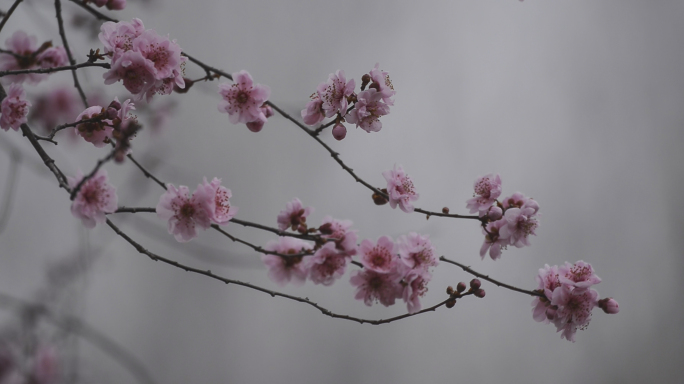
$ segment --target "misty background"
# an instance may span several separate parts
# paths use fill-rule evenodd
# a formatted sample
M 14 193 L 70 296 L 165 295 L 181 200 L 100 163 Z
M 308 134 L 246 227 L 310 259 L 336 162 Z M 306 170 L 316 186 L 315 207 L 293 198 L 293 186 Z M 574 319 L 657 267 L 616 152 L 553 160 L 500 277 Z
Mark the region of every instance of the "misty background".
M 498 262 L 478 257 L 483 236 L 476 222 L 425 216 L 373 205 L 368 191 L 340 168 L 320 145 L 279 115 L 271 118 L 259 134 L 229 123 L 227 114 L 218 113 L 217 81 L 196 84 L 186 95 L 156 96 L 150 106 L 167 106 L 173 113 L 162 131 L 144 130 L 133 142 L 133 154 L 161 180 L 193 189 L 205 177 L 220 177 L 233 194 L 232 203 L 241 209 L 236 218 L 276 226 L 276 216 L 294 196 L 316 209 L 307 222 L 317 226 L 325 215 L 352 220 L 361 240 L 415 232 L 429 235 L 438 253 L 507 283 L 526 289 L 536 289 L 535 275 L 540 267 L 582 260 L 591 263 L 603 282 L 595 287 L 601 297 L 615 297 L 621 313 L 609 316 L 596 308 L 589 328 L 577 333 L 575 344 L 561 339 L 554 326 L 532 320 L 531 297 L 483 283 L 485 299 L 465 298 L 454 306 L 378 327 L 330 318 L 309 306 L 216 281 L 147 259 L 104 225 L 88 231 L 69 212 L 70 201 L 20 132 L 0 132 L 0 194 L 15 188 L 6 225 L 0 235 L 0 292 L 31 301 L 42 301 L 56 312 L 76 316 L 104 333 L 139 359 L 158 383 L 412 383 L 534 383 L 538 382 L 681 383 L 684 357 L 682 258 L 684 143 L 684 4 L 680 1 L 390 1 L 130 1 L 124 12 L 104 12 L 123 21 L 137 17 L 161 35 L 169 34 L 188 54 L 229 73 L 248 69 L 256 83 L 271 86 L 271 101 L 296 117 L 318 85 L 339 68 L 357 81 L 377 63 L 389 73 L 396 91 L 395 103 L 380 132 L 369 134 L 348 124 L 347 138 L 337 143 L 328 130 L 321 136 L 361 178 L 379 187 L 386 185 L 381 173 L 401 163 L 421 194 L 415 206 L 436 211 L 447 205 L 453 213 L 464 213 L 476 177 L 489 173 L 501 174 L 504 196 L 518 191 L 540 202 L 540 225 L 530 247 L 506 250 Z M 312 300 L 335 312 L 374 320 L 406 313 L 403 302 L 388 308 L 357 302 L 347 274 L 332 286 L 279 287 L 268 279 L 258 254 L 209 230 L 187 244 L 177 243 L 154 213 L 111 215 L 112 221 L 152 252 L 225 276 Z M 135 377 L 90 342 L 80 338 L 60 346 L 60 357 L 79 383 L 136 383 Z M 105 165 L 123 206 L 155 207 L 163 190 L 129 163 Z M 52 3 L 26 0 L 0 33 L 0 45 L 18 28 L 60 46 Z M 67 176 L 90 169 L 107 153 L 84 143 L 70 144 L 66 138 L 57 146 L 41 142 Z M 79 63 L 90 49 L 102 48 L 83 10 L 65 1 L 66 33 Z M 425 308 L 446 299 L 445 287 L 473 278 L 453 265 L 439 264 L 422 303 Z M 88 91 L 101 93 L 104 100 L 129 98 L 121 83 L 104 87 L 100 67 L 78 72 Z M 229 224 L 225 230 L 259 245 L 275 238 L 270 234 Z M 38 86 L 25 86 L 31 97 L 56 84 L 71 84 L 70 74 L 60 72 Z M 6 326 L 22 321 L 6 307 L 0 317 Z M 186 77 L 201 78 L 205 73 L 188 62 Z M 1 0 L 0 9 L 7 10 L 13 1 Z

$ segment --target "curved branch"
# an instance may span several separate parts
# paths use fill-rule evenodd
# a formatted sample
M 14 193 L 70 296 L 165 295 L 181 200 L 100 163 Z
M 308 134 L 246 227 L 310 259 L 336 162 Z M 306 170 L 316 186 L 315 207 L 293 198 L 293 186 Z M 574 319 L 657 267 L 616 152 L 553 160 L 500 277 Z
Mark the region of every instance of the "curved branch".
M 56 15 L 58 23 L 59 33 L 69 61 L 72 66 L 76 65 L 76 62 L 71 52 L 65 33 L 63 23 L 61 7 L 61 0 L 55 0 L 55 5 Z M 81 86 L 77 76 L 76 69 L 71 70 L 74 83 L 74 86 L 77 90 L 84 104 L 85 108 L 88 108 L 88 104 L 86 96 Z
M 80 68 L 91 67 L 99 67 L 107 69 L 111 68 L 110 64 L 106 63 L 99 63 L 85 62 L 83 63 L 70 65 L 68 66 L 54 67 L 48 68 L 26 69 L 16 70 L 0 71 L 0 77 L 23 74 L 36 73 L 51 73 L 69 70 L 75 70 Z
M 2 30 L 7 21 L 10 17 L 14 11 L 23 0 L 16 0 L 5 15 L 0 23 L 0 31 Z
M 466 272 L 470 274 L 492 283 L 498 286 L 514 291 L 526 294 L 532 296 L 541 297 L 545 297 L 543 293 L 521 289 L 498 281 L 488 276 L 481 273 L 475 271 L 469 267 L 455 261 L 448 259 L 443 256 L 440 256 L 439 260 L 455 265 L 461 268 Z

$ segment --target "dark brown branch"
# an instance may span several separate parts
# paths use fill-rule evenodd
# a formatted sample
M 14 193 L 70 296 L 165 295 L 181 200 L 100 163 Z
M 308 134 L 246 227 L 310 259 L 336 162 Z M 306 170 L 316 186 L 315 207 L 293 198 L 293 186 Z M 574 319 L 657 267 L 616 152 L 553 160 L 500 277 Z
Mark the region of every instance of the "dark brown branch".
M 0 23 L 0 31 L 2 30 L 7 21 L 10 17 L 14 11 L 23 0 L 16 0 L 5 15 Z
M 76 62 L 72 54 L 66 37 L 64 28 L 63 23 L 61 5 L 61 0 L 55 0 L 55 8 L 59 31 L 60 36 L 68 58 L 71 65 L 75 67 Z M 85 108 L 89 107 L 86 96 L 81 86 L 77 76 L 76 69 L 72 69 L 72 75 L 74 83 L 74 87 L 78 90 L 80 96 L 84 104 Z
M 69 0 L 72 2 L 76 4 L 90 13 L 98 19 L 101 20 L 108 21 L 117 22 L 119 21 L 103 14 L 89 6 L 83 1 L 81 0 Z
M 455 261 L 448 259 L 441 255 L 440 260 L 457 266 L 461 268 L 466 272 L 470 274 L 492 283 L 498 286 L 514 291 L 526 294 L 532 296 L 541 297 L 545 297 L 543 293 L 532 291 L 526 290 L 509 285 L 498 281 L 488 276 L 475 271 L 469 267 Z
M 143 172 L 144 176 L 153 180 L 162 188 L 167 191 L 167 187 L 166 184 L 161 181 L 143 167 L 139 162 L 135 160 L 131 154 L 128 154 L 127 157 L 128 158 Z
M 105 63 L 97 63 L 85 62 L 83 63 L 66 66 L 46 68 L 28 69 L 14 70 L 4 71 L 0 71 L 0 77 L 23 74 L 36 73 L 51 73 L 69 70 L 75 70 L 80 68 L 89 67 L 99 67 L 109 69 L 111 64 Z

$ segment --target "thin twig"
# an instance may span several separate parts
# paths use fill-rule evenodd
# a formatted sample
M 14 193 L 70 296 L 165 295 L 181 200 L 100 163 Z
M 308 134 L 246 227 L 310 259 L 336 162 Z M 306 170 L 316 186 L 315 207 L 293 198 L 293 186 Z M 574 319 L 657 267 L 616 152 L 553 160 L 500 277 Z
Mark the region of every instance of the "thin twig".
M 0 77 L 23 74 L 36 73 L 51 73 L 69 70 L 75 70 L 80 68 L 89 67 L 99 67 L 107 69 L 111 68 L 110 64 L 106 63 L 99 63 L 85 62 L 83 63 L 66 66 L 46 68 L 28 69 L 1 71 L 0 72 Z
M 5 15 L 0 23 L 0 31 L 2 30 L 7 21 L 10 17 L 14 11 L 23 0 L 16 0 Z
M 98 19 L 108 21 L 117 22 L 119 21 L 103 14 L 87 5 L 84 1 L 80 0 L 69 0 L 72 2 L 76 4 L 90 13 Z
M 68 58 L 71 65 L 75 67 L 76 63 L 71 52 L 66 36 L 63 24 L 61 5 L 61 0 L 55 0 L 55 8 L 59 31 L 60 36 Z M 72 75 L 75 87 L 78 91 L 81 98 L 84 104 L 85 108 L 89 107 L 86 96 L 81 86 L 77 76 L 76 69 L 72 69 Z
M 543 293 L 521 289 L 498 281 L 488 276 L 481 273 L 475 271 L 469 267 L 455 261 L 448 259 L 441 255 L 440 260 L 457 266 L 462 268 L 466 272 L 490 282 L 498 286 L 514 291 L 527 294 L 527 295 L 541 297 L 545 297 Z
M 87 175 L 83 177 L 71 192 L 70 196 L 70 200 L 74 200 L 83 185 L 91 178 L 95 175 L 102 165 L 109 161 L 115 156 L 116 150 L 114 149 L 104 158 L 99 160 L 93 170 Z

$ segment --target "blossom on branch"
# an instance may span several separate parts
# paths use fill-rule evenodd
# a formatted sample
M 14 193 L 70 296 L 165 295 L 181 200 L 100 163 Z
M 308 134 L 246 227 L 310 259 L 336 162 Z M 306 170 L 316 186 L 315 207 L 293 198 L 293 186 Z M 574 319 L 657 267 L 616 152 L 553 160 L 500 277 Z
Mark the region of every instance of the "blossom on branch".
M 342 117 L 346 115 L 347 111 L 348 102 L 347 98 L 352 95 L 355 87 L 355 83 L 354 78 L 347 82 L 344 71 L 339 69 L 336 73 L 329 75 L 329 79 L 326 83 L 322 83 L 318 86 L 317 91 L 322 101 L 322 108 L 326 117 L 331 117 L 338 114 Z
M 381 130 L 382 124 L 379 120 L 380 117 L 389 114 L 389 106 L 382 101 L 384 96 L 374 88 L 360 92 L 357 96 L 357 101 L 353 109 L 347 114 L 346 121 L 354 124 L 367 132 L 376 132 Z
M 314 208 L 310 207 L 304 208 L 301 202 L 298 198 L 293 198 L 295 199 L 287 203 L 285 210 L 280 211 L 277 220 L 278 226 L 280 230 L 285 230 L 291 227 L 293 231 L 301 228 L 306 228 L 306 217 L 314 211 Z
M 406 175 L 401 165 L 395 165 L 393 169 L 382 173 L 387 182 L 387 193 L 389 197 L 389 202 L 391 207 L 394 208 L 398 205 L 402 211 L 408 213 L 412 212 L 414 208 L 411 202 L 415 201 L 419 198 L 419 194 L 416 193 L 414 185 L 410 177 Z
M 25 99 L 26 95 L 20 83 L 13 83 L 8 87 L 6 96 L 0 104 L 0 128 L 6 131 L 11 128 L 18 132 L 21 125 L 27 122 L 27 117 L 31 103 Z
M 380 273 L 387 273 L 397 269 L 397 263 L 399 260 L 396 254 L 396 246 L 391 238 L 387 236 L 383 236 L 378 239 L 376 244 L 367 239 L 362 241 L 358 249 L 361 258 L 361 262 L 365 268 Z
M 378 301 L 385 306 L 389 306 L 394 304 L 396 298 L 402 297 L 403 289 L 400 283 L 401 276 L 395 273 L 381 273 L 368 269 L 356 270 L 351 276 L 350 283 L 357 288 L 355 298 L 358 300 L 363 300 L 367 306 L 372 306 L 373 303 Z
M 307 103 L 306 108 L 301 111 L 301 115 L 306 125 L 315 125 L 319 123 L 325 119 L 325 112 L 323 109 L 323 101 L 320 96 L 321 95 L 317 92 L 311 95 L 311 100 Z
M 466 208 L 470 210 L 470 213 L 474 213 L 479 212 L 479 216 L 482 217 L 486 215 L 489 209 L 500 195 L 502 191 L 501 182 L 501 177 L 497 174 L 490 174 L 477 178 L 474 185 L 474 197 L 466 201 Z
M 235 215 L 238 211 L 237 207 L 231 206 L 229 199 L 233 196 L 230 190 L 221 185 L 221 179 L 214 178 L 210 184 L 205 177 L 203 183 L 198 186 L 195 194 L 199 200 L 205 204 L 205 208 L 209 214 L 210 222 L 220 225 L 227 224 Z
M 268 242 L 264 248 L 265 250 L 284 255 L 294 255 L 292 256 L 282 256 L 269 254 L 265 254 L 260 257 L 269 270 L 268 275 L 270 279 L 279 285 L 283 286 L 290 282 L 296 285 L 303 285 L 309 272 L 307 268 L 311 265 L 303 260 L 303 256 L 300 254 L 313 248 L 311 244 L 299 239 L 290 237 L 279 237 L 279 239 Z
M 180 242 L 188 242 L 197 236 L 196 226 L 206 230 L 211 225 L 211 217 L 206 208 L 207 204 L 205 200 L 207 196 L 203 194 L 196 194 L 190 195 L 189 190 L 187 186 L 181 186 L 177 188 L 172 184 L 167 184 L 167 190 L 160 198 L 156 210 L 157 216 L 161 219 L 168 220 L 168 230 L 169 234 L 173 234 L 176 240 Z
M 243 70 L 232 74 L 234 84 L 226 83 L 219 84 L 219 93 L 223 99 L 218 106 L 219 111 L 228 113 L 230 122 L 234 124 L 243 123 L 252 123 L 259 122 L 263 125 L 267 120 L 267 116 L 262 108 L 270 95 L 270 87 L 259 84 L 255 85 L 251 76 L 247 71 Z
M 394 89 L 388 73 L 379 69 L 379 63 L 376 63 L 375 67 L 370 71 L 369 75 L 372 82 L 368 89 L 376 89 L 381 96 L 383 102 L 389 106 L 394 106 L 394 101 L 392 98 L 396 93 Z
M 74 128 L 76 133 L 81 136 L 87 141 L 99 148 L 104 146 L 108 143 L 114 129 L 112 120 L 105 118 L 104 109 L 100 106 L 95 105 L 88 108 L 82 112 L 76 117 L 76 121 L 95 119 L 97 118 L 97 120 L 79 124 Z
M 311 257 L 306 257 L 306 267 L 309 271 L 309 277 L 314 284 L 321 284 L 325 286 L 330 286 L 338 279 L 344 275 L 347 263 L 351 258 L 347 253 L 343 252 L 336 248 L 335 243 L 329 242 L 322 247 Z
M 83 183 L 72 203 L 71 208 L 71 212 L 74 217 L 81 219 L 84 226 L 88 228 L 93 228 L 99 223 L 104 223 L 106 220 L 105 213 L 111 213 L 117 210 L 118 200 L 115 187 L 109 184 L 106 170 L 100 169 L 94 175 Z M 69 187 L 73 189 L 80 183 L 84 176 L 79 170 L 75 178 L 67 177 L 68 181 Z

